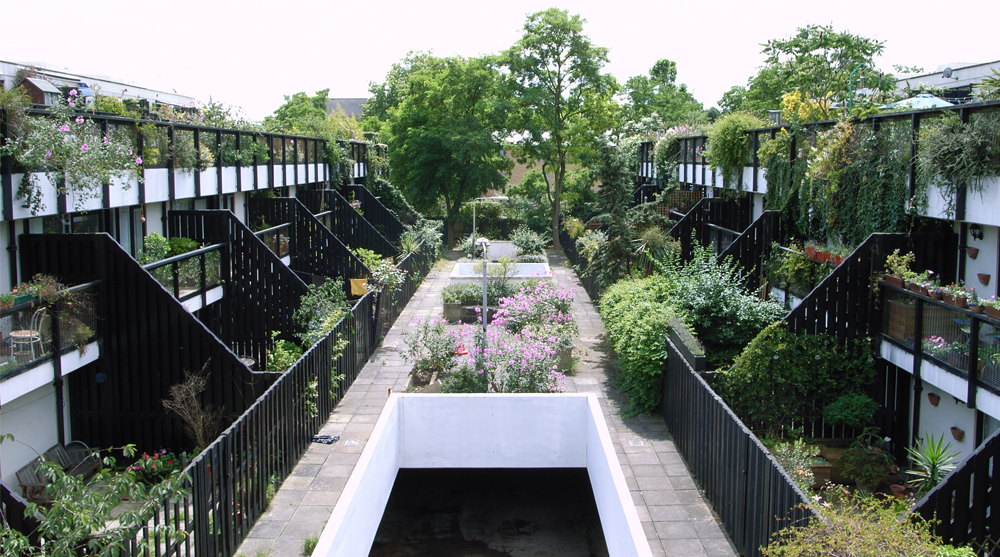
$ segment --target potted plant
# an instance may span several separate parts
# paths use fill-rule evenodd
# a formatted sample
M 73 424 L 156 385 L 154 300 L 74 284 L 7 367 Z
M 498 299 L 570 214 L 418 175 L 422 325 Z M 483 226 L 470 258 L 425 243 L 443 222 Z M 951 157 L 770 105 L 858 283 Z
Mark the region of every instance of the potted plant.
M 969 309 L 976 313 L 980 314 L 984 312 L 985 306 L 980 299 L 977 294 L 975 288 L 972 288 L 967 301 Z
M 996 319 L 1000 320 L 1000 301 L 995 296 L 984 301 L 985 309 L 985 314 L 992 319 Z
M 908 274 L 912 273 L 911 268 L 915 260 L 915 256 L 911 251 L 904 255 L 897 249 L 886 258 L 886 273 L 883 280 L 887 283 L 900 288 L 903 288 L 903 278 Z
M 0 310 L 1 310 L 14 306 L 15 295 L 12 291 L 11 293 L 0 294 Z
M 844 466 L 844 475 L 849 479 L 854 480 L 861 491 L 874 492 L 886 479 L 892 468 L 893 464 L 891 457 L 883 451 L 882 440 L 878 428 L 871 427 L 865 429 L 863 433 L 856 438 L 849 449 L 845 451 L 840 460 Z
M 909 481 L 921 494 L 926 493 L 939 484 L 956 466 L 952 463 L 960 454 L 958 450 L 952 450 L 951 443 L 945 444 L 943 434 L 936 440 L 932 435 L 928 434 L 926 439 L 919 442 L 916 447 L 908 447 L 907 450 L 913 462 L 913 468 L 906 473 L 914 477 Z

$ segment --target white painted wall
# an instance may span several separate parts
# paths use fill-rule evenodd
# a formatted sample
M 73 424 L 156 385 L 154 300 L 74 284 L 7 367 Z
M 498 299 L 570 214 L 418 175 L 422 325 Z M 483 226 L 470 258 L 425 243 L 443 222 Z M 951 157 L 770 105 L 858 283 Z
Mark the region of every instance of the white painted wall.
M 15 473 L 43 452 L 57 443 L 56 404 L 55 390 L 51 385 L 51 376 L 49 384 L 38 388 L 10 403 L 4 403 L 0 408 L 0 432 L 14 435 L 15 442 L 5 441 L 0 444 L 0 476 L 10 487 L 19 486 Z M 71 438 L 67 424 L 67 439 Z M 65 415 L 69 415 L 68 401 Z
M 522 468 L 587 467 L 609 551 L 612 556 L 650 556 L 651 552 L 618 461 L 597 397 L 592 394 L 561 394 L 409 395 L 391 394 L 385 407 L 313 553 L 317 556 L 364 556 L 368 554 L 399 468 Z

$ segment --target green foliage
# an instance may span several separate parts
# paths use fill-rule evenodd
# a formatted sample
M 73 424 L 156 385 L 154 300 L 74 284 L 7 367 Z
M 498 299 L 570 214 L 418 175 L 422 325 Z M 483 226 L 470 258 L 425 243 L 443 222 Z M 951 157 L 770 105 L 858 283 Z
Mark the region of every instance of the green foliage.
M 200 248 L 200 244 L 196 241 L 192 239 L 184 237 L 173 237 L 168 240 L 169 248 L 169 252 L 168 257 L 178 256 Z
M 303 541 L 303 546 L 302 551 L 303 555 L 307 556 L 311 556 L 315 549 L 318 542 L 318 537 L 314 536 L 308 536 Z
M 881 498 L 846 495 L 834 503 L 823 501 L 814 508 L 815 514 L 803 524 L 792 524 L 775 534 L 770 544 L 761 551 L 767 557 L 805 557 L 838 556 L 865 557 L 938 557 L 944 555 L 970 555 L 966 552 L 952 553 L 955 549 L 942 544 L 932 533 L 932 524 L 915 515 L 902 520 L 894 509 L 886 506 Z
M 672 295 L 672 305 L 683 314 L 694 329 L 706 349 L 709 369 L 726 367 L 738 353 L 768 325 L 783 316 L 784 311 L 778 303 L 769 300 L 765 301 L 746 291 L 742 268 L 729 258 L 720 262 L 711 249 L 698 246 L 695 250 L 691 261 L 684 263 L 676 259 L 670 260 L 663 271 Z
M 772 256 L 768 264 L 768 277 L 772 285 L 785 288 L 798 297 L 803 298 L 817 286 L 831 271 L 830 267 L 811 258 L 798 251 L 800 246 L 793 244 L 789 247 L 796 252 L 792 253 L 778 249 L 778 243 L 772 245 Z
M 508 111 L 498 95 L 500 74 L 490 59 L 453 57 L 441 59 L 429 59 L 425 66 L 409 74 L 407 94 L 397 108 L 391 110 L 387 128 L 391 174 L 395 183 L 400 184 L 408 199 L 420 210 L 429 210 L 444 201 L 446 215 L 451 223 L 462 203 L 483 194 L 490 189 L 503 189 L 507 182 L 503 172 L 510 169 L 511 162 L 504 152 L 500 131 L 505 129 Z
M 43 474 L 48 480 L 47 494 L 54 500 L 50 506 L 40 506 L 35 503 L 27 504 L 26 514 L 40 516 L 40 526 L 36 532 L 45 542 L 43 547 L 33 546 L 26 536 L 5 523 L 0 526 L 0 555 L 7 557 L 41 556 L 56 557 L 75 557 L 83 552 L 95 555 L 116 555 L 126 543 L 135 543 L 139 552 L 155 552 L 158 547 L 152 536 L 138 536 L 134 535 L 167 500 L 180 500 L 187 491 L 187 478 L 177 470 L 163 481 L 149 486 L 137 480 L 136 471 L 130 468 L 120 471 L 114 470 L 115 459 L 107 455 L 101 460 L 102 467 L 86 481 L 82 476 L 68 475 L 56 462 L 48 461 L 41 464 Z M 155 527 L 164 539 L 182 543 L 187 533 L 176 528 L 172 521 L 165 521 Z M 112 513 L 126 499 L 130 500 L 129 508 L 113 518 Z M 126 459 L 134 455 L 134 446 L 127 446 L 122 449 Z M 4 436 L 1 440 L 13 440 L 12 436 Z
M 167 258 L 170 252 L 170 245 L 167 239 L 159 233 L 155 231 L 144 237 L 143 245 L 143 249 L 139 259 L 140 264 L 145 265 Z
M 843 474 L 847 478 L 855 481 L 859 489 L 868 492 L 872 492 L 880 485 L 884 483 L 889 474 L 892 463 L 892 458 L 883 448 L 883 442 L 878 428 L 870 427 L 857 437 L 838 460 L 843 466 Z
M 304 330 L 299 336 L 306 349 L 325 337 L 350 310 L 350 303 L 348 302 L 342 279 L 338 277 L 334 279 L 326 278 L 321 285 L 307 285 L 307 292 L 301 296 L 298 310 L 293 318 L 303 326 Z
M 411 51 L 400 61 L 393 64 L 383 83 L 369 82 L 369 91 L 373 96 L 363 105 L 362 120 L 364 129 L 374 132 L 380 132 L 389 120 L 391 110 L 397 108 L 406 97 L 409 90 L 409 80 L 411 75 L 438 59 L 429 52 Z
M 815 447 L 808 447 L 802 439 L 797 439 L 791 442 L 784 442 L 776 444 L 772 451 L 775 457 L 784 469 L 788 475 L 805 494 L 811 493 L 815 479 L 811 469 L 813 457 L 816 453 Z
M 267 370 L 271 371 L 284 372 L 291 368 L 303 355 L 303 349 L 291 341 L 283 340 L 276 340 L 272 349 L 268 350 L 267 355 Z M 277 333 L 272 333 L 273 338 L 277 336 Z
M 970 192 L 982 194 L 985 178 L 1000 176 L 1000 114 L 974 114 L 968 123 L 963 123 L 955 113 L 948 113 L 937 122 L 928 122 L 921 128 L 918 146 L 918 158 L 917 167 L 923 184 L 936 183 L 945 195 L 948 213 L 954 210 L 955 194 L 959 187 L 968 187 Z
M 620 115 L 622 132 L 629 135 L 637 133 L 654 132 L 680 124 L 697 121 L 704 118 L 704 108 L 687 89 L 686 84 L 676 84 L 677 72 L 676 63 L 667 59 L 659 59 L 650 70 L 649 76 L 641 75 L 630 78 L 623 87 L 623 93 L 628 97 Z
M 559 248 L 558 228 L 563 189 L 566 181 L 567 165 L 595 149 L 598 137 L 613 126 L 612 109 L 617 83 L 612 75 L 600 73 L 608 60 L 608 48 L 594 46 L 583 31 L 583 19 L 564 10 L 551 8 L 528 16 L 522 37 L 500 57 L 508 75 L 506 85 L 517 108 L 515 115 L 519 158 L 543 163 L 542 172 L 553 172 L 549 198 L 552 209 L 551 231 L 555 248 Z
M 441 388 L 441 392 L 446 393 L 484 393 L 488 392 L 488 382 L 485 374 L 473 369 L 470 365 L 465 364 L 452 372 L 443 382 Z
M 393 294 L 406 280 L 406 274 L 395 265 L 391 258 L 384 258 L 373 251 L 363 248 L 358 248 L 353 251 L 369 270 L 372 274 L 368 279 L 368 287 L 370 291 L 383 292 L 387 294 Z
M 422 217 L 421 213 L 414 208 L 400 190 L 393 183 L 378 175 L 369 174 L 365 180 L 365 187 L 379 198 L 380 202 L 405 226 L 416 226 Z
M 907 447 L 908 452 L 913 461 L 913 469 L 907 472 L 914 477 L 909 481 L 922 493 L 926 493 L 935 487 L 956 467 L 953 461 L 960 456 L 960 452 L 952 449 L 951 443 L 945 444 L 943 434 L 936 440 L 933 435 L 927 433 L 925 438 L 920 440 L 916 447 Z
M 0 155 L 13 156 L 19 165 L 29 170 L 42 170 L 59 193 L 70 194 L 75 207 L 79 207 L 88 200 L 100 198 L 103 185 L 119 179 L 139 178 L 142 161 L 134 152 L 132 138 L 125 127 L 117 127 L 104 132 L 97 123 L 83 116 L 83 111 L 76 108 L 77 95 L 73 89 L 68 100 L 59 97 L 51 107 L 49 116 L 24 116 L 23 111 L 14 117 L 21 122 L 20 133 L 0 145 Z M 40 185 L 36 181 L 32 172 L 25 172 L 15 195 L 33 215 L 45 209 Z M 16 105 L 15 97 L 7 97 L 13 111 Z
M 510 240 L 517 249 L 517 255 L 545 255 L 546 241 L 540 236 L 525 226 L 523 225 L 512 231 L 510 235 Z
M 856 429 L 861 429 L 873 423 L 875 412 L 880 408 L 879 404 L 868 395 L 861 393 L 845 393 L 823 408 L 824 419 L 829 423 L 837 425 L 844 425 Z
M 659 410 L 662 395 L 660 385 L 665 354 L 665 340 L 674 309 L 668 304 L 669 294 L 667 284 L 659 277 L 618 281 L 604 292 L 600 301 L 599 311 L 607 332 L 607 337 L 616 355 L 621 372 L 616 379 L 617 386 L 628 396 L 629 406 L 624 414 L 635 415 L 640 413 L 651 414 Z
M 463 283 L 456 283 L 445 286 L 442 290 L 443 303 L 459 303 L 464 306 L 482 306 L 482 285 Z
M 842 346 L 834 336 L 797 334 L 788 331 L 780 321 L 769 326 L 753 339 L 736 360 L 733 366 L 720 380 L 719 391 L 727 403 L 744 422 L 759 435 L 777 437 L 794 421 L 812 420 L 819 417 L 819 410 L 832 402 L 847 389 L 862 388 L 874 379 L 874 366 L 865 341 L 855 341 Z
M 418 322 L 403 332 L 403 340 L 407 347 L 404 356 L 415 364 L 413 365 L 432 372 L 444 373 L 452 369 L 455 364 L 454 353 L 456 346 L 456 339 L 444 328 L 447 322 L 443 320 L 427 320 Z
M 736 188 L 737 184 L 737 178 L 743 171 L 744 166 L 750 161 L 751 153 L 751 136 L 744 131 L 751 129 L 764 127 L 767 123 L 757 117 L 745 112 L 734 112 L 722 116 L 711 125 L 708 130 L 709 148 L 704 154 L 712 169 L 722 169 L 724 187 Z

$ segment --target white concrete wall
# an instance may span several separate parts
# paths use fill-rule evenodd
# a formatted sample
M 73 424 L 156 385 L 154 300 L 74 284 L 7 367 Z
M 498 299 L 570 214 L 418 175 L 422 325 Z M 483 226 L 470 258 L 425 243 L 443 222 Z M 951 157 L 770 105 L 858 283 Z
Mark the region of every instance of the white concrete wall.
M 16 472 L 49 448 L 58 442 L 57 430 L 55 389 L 51 386 L 51 376 L 48 384 L 38 388 L 10 403 L 4 403 L 0 408 L 0 433 L 13 434 L 15 441 L 3 441 L 0 445 L 0 475 L 5 483 L 13 487 L 19 486 L 16 476 Z M 66 427 L 67 439 L 71 439 L 67 422 Z M 68 402 L 64 413 L 68 418 L 69 412 Z
M 399 468 L 536 468 L 587 467 L 609 551 L 612 556 L 651 556 L 650 550 L 616 455 L 596 396 L 584 394 L 499 395 L 407 395 L 391 394 L 361 456 L 317 544 L 314 556 L 363 556 L 368 555 Z

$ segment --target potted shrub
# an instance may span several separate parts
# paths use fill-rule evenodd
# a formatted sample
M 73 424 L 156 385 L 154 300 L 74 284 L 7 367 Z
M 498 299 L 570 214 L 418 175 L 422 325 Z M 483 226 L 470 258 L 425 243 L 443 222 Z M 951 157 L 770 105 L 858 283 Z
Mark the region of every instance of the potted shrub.
M 911 273 L 911 268 L 915 260 L 915 256 L 911 251 L 904 255 L 897 249 L 886 258 L 886 273 L 883 278 L 883 281 L 894 286 L 901 288 L 903 287 L 903 281 L 904 277 Z
M 978 296 L 974 288 L 972 288 L 969 294 L 968 301 L 968 305 L 969 309 L 976 313 L 980 314 L 984 312 L 985 306 L 982 301 Z
M 919 441 L 916 447 L 908 447 L 907 450 L 913 462 L 913 469 L 907 471 L 907 474 L 913 476 L 909 481 L 921 494 L 926 493 L 939 484 L 956 466 L 952 463 L 960 454 L 958 450 L 952 450 L 951 443 L 945 444 L 943 434 L 936 439 L 928 433 L 926 439 Z
M 863 433 L 856 438 L 849 449 L 845 451 L 840 460 L 844 466 L 844 475 L 855 482 L 861 491 L 874 492 L 886 479 L 893 469 L 893 463 L 891 457 L 883 451 L 882 440 L 878 428 L 865 428 Z

